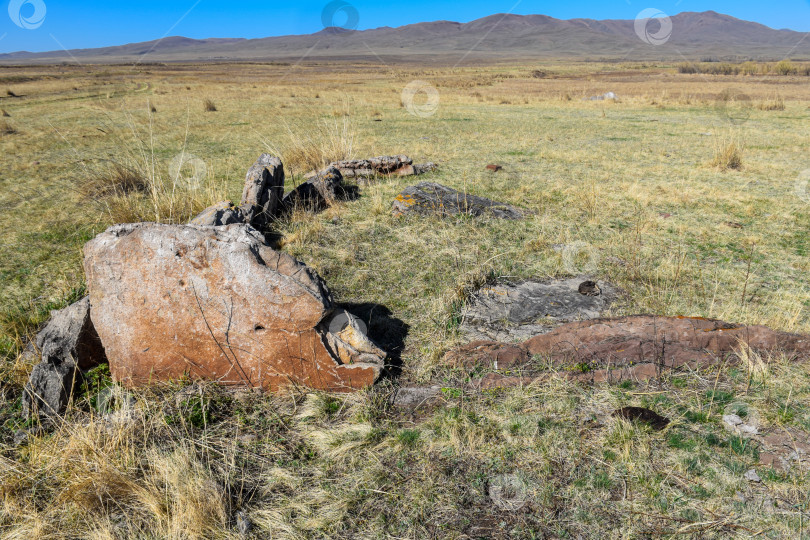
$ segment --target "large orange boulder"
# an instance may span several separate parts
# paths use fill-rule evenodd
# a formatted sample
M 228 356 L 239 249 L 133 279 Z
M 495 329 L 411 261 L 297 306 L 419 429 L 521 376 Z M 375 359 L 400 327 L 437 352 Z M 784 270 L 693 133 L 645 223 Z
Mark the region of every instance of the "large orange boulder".
M 85 245 L 84 265 L 90 297 L 92 321 L 105 348 L 113 378 L 129 386 L 183 377 L 214 380 L 223 384 L 252 386 L 270 390 L 296 385 L 332 391 L 349 391 L 372 385 L 381 373 L 386 355 L 365 336 L 356 320 L 335 307 L 329 290 L 319 276 L 302 263 L 269 247 L 260 233 L 248 225 L 238 224 L 221 227 L 200 227 L 144 223 L 113 226 Z

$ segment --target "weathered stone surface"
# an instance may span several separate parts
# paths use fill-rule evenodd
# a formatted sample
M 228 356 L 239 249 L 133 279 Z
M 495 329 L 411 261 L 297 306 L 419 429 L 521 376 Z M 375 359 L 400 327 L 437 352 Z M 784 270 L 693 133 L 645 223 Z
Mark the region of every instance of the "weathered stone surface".
M 764 434 L 756 433 L 750 437 L 760 443 L 760 464 L 780 470 L 790 470 L 793 466 L 806 467 L 810 459 L 810 434 L 803 430 L 794 426 L 774 428 L 772 432 Z
M 447 361 L 452 367 L 463 367 L 472 368 L 476 366 L 485 366 L 496 370 L 500 369 L 505 370 L 524 364 L 531 358 L 523 345 L 511 345 L 504 343 L 492 341 L 475 341 L 459 349 L 459 354 L 449 353 L 445 356 Z
M 290 256 L 270 249 L 259 232 L 247 225 L 205 228 L 147 224 L 115 225 L 85 245 L 85 271 L 90 292 L 92 318 L 106 349 L 114 379 L 130 386 L 186 376 L 274 390 L 296 384 L 334 391 L 347 391 L 371 385 L 380 374 L 386 354 L 353 328 L 331 335 L 329 326 L 335 307 L 327 287 L 314 272 Z
M 277 215 L 283 195 L 285 175 L 282 163 L 279 159 L 268 154 L 262 154 L 247 172 L 240 208 L 245 221 L 260 230 L 265 229 L 270 221 Z
M 481 197 L 459 192 L 446 186 L 429 182 L 422 182 L 416 185 L 405 188 L 396 198 L 393 204 L 393 212 L 395 216 L 407 214 L 434 215 L 445 216 L 449 215 L 466 214 L 474 216 L 480 216 L 485 214 L 504 219 L 520 219 L 524 216 L 524 212 L 518 208 Z
M 408 156 L 402 155 L 396 156 L 381 156 L 368 159 L 339 161 L 331 163 L 330 166 L 338 168 L 346 178 L 367 177 L 378 175 L 383 175 L 400 174 L 399 171 L 412 165 L 413 161 Z
M 81 373 L 73 362 L 69 360 L 59 362 L 41 362 L 35 366 L 24 389 L 22 404 L 24 417 L 40 414 L 50 416 L 60 414 L 64 411 L 71 397 L 81 378 Z
M 339 161 L 330 163 L 330 167 L 337 168 L 344 178 L 361 179 L 370 179 L 380 176 L 407 176 L 424 174 L 439 168 L 435 163 L 413 164 L 413 160 L 403 154 L 397 156 L 381 156 L 368 159 Z M 317 173 L 313 171 L 304 176 L 309 179 L 315 177 Z
M 783 353 L 794 359 L 807 359 L 810 355 L 810 336 L 778 332 L 762 326 L 747 326 L 700 318 L 678 317 L 634 316 L 567 323 L 545 334 L 538 335 L 518 345 L 495 342 L 477 341 L 448 352 L 444 361 L 450 365 L 469 369 L 502 370 L 522 369 L 524 373 L 520 377 L 507 378 L 497 373 L 488 375 L 483 386 L 488 388 L 526 384 L 548 373 L 584 382 L 615 382 L 623 380 L 643 380 L 659 376 L 663 370 L 683 367 L 700 368 L 727 360 L 733 362 L 740 348 L 745 347 L 762 354 Z M 532 367 L 530 360 L 537 355 L 545 363 L 554 367 L 554 372 L 537 372 L 537 363 Z
M 189 225 L 202 226 L 222 226 L 247 222 L 240 208 L 235 206 L 233 202 L 229 201 L 224 201 L 208 207 L 191 221 Z
M 329 167 L 298 186 L 284 197 L 282 206 L 287 211 L 297 208 L 301 208 L 312 211 L 320 211 L 340 200 L 346 199 L 346 191 L 343 186 L 343 178 L 340 171 L 333 167 Z
M 23 409 L 26 416 L 38 412 L 49 415 L 63 412 L 71 396 L 76 383 L 81 379 L 81 371 L 91 368 L 106 361 L 105 351 L 91 321 L 89 299 L 85 298 L 68 307 L 51 313 L 51 319 L 36 337 L 36 348 L 41 356 L 41 362 L 36 365 L 24 390 L 23 399 Z
M 432 386 L 428 387 L 405 387 L 396 389 L 389 398 L 389 403 L 393 406 L 399 408 L 415 408 L 432 402 L 438 398 L 441 390 L 441 386 Z
M 432 162 L 428 162 L 423 164 L 416 164 L 412 165 L 413 171 L 413 175 L 420 175 L 437 170 L 438 169 L 438 165 Z
M 470 298 L 462 312 L 461 331 L 474 340 L 491 340 L 505 342 L 523 341 L 535 335 L 548 332 L 554 327 L 567 322 L 592 319 L 601 316 L 615 299 L 618 291 L 609 284 L 603 282 L 600 286 L 579 278 L 543 282 L 529 281 L 513 284 L 505 283 L 483 287 Z
M 745 346 L 760 352 L 780 351 L 804 357 L 810 354 L 810 337 L 774 331 L 762 326 L 748 326 L 701 318 L 681 317 L 632 316 L 613 319 L 599 319 L 563 325 L 546 334 L 533 337 L 523 344 L 530 355 L 544 355 L 559 363 L 571 361 L 581 364 L 608 366 L 620 366 L 648 362 L 653 362 L 667 368 L 676 368 L 686 365 L 694 367 L 715 363 Z

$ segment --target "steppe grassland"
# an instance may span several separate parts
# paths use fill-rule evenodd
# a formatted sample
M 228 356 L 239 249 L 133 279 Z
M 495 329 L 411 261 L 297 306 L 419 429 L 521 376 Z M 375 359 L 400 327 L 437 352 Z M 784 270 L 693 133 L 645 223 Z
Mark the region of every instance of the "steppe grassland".
M 502 527 L 530 538 L 532 532 L 601 534 L 620 524 L 639 533 L 673 525 L 652 516 L 674 512 L 690 524 L 715 519 L 714 514 L 741 516 L 738 525 L 790 534 L 805 528 L 807 481 L 804 467 L 774 481 L 770 488 L 792 504 L 787 515 L 734 507 L 733 497 L 751 454 L 731 443 L 717 451 L 710 436 L 721 437 L 717 391 L 756 403 L 772 426 L 809 426 L 807 369 L 776 363 L 751 389 L 744 373 L 696 374 L 651 389 L 581 388 L 564 384 L 475 397 L 456 395 L 457 376 L 440 364 L 443 352 L 457 342 L 458 311 L 467 291 L 489 278 L 543 278 L 584 272 L 619 285 L 626 293 L 614 313 L 648 312 L 716 317 L 795 331 L 810 332 L 806 283 L 810 187 L 803 191 L 810 141 L 807 78 L 681 75 L 675 66 L 566 64 L 484 66 L 452 69 L 315 63 L 298 65 L 247 65 L 3 68 L 0 79 L 15 96 L 0 100 L 13 133 L 0 134 L 3 156 L 0 279 L 4 352 L 3 417 L 10 434 L 17 427 L 18 396 L 28 368 L 15 359 L 22 339 L 57 306 L 82 292 L 81 245 L 108 225 L 121 220 L 183 221 L 211 202 L 240 196 L 245 170 L 262 151 L 279 152 L 294 184 L 316 161 L 396 153 L 441 164 L 427 179 L 534 210 L 522 223 L 477 219 L 394 219 L 388 210 L 395 194 L 415 179 L 389 179 L 361 189 L 362 197 L 316 216 L 301 214 L 279 225 L 283 247 L 322 274 L 340 301 L 381 303 L 409 327 L 403 356 L 405 381 L 439 380 L 448 386 L 448 407 L 416 422 L 377 410 L 378 392 L 347 397 L 311 396 L 294 401 L 251 401 L 250 408 L 206 386 L 198 397 L 204 423 L 194 423 L 195 399 L 178 400 L 178 409 L 111 433 L 79 406 L 57 434 L 38 439 L 20 453 L 4 453 L 4 526 L 12 538 L 36 531 L 53 536 L 97 535 L 216 536 L 232 528 L 232 509 L 243 504 L 260 527 L 277 535 L 445 535 L 475 527 Z M 663 436 L 617 421 L 584 437 L 577 422 L 620 405 L 641 402 L 675 418 L 698 418 L 697 437 L 673 432 Z M 485 498 L 489 476 L 527 470 L 534 514 L 503 512 Z M 414 79 L 436 86 L 441 104 L 431 117 L 413 116 L 401 102 L 402 88 Z M 242 462 L 231 430 L 258 430 L 261 448 Z M 117 182 L 116 164 L 129 171 L 140 188 L 123 194 L 98 189 Z M 725 168 L 714 163 L 731 143 L 741 150 L 741 168 Z M 169 170 L 177 155 L 198 157 L 179 172 Z M 165 412 L 145 393 L 139 400 L 150 412 Z M 620 98 L 615 102 L 582 100 L 610 91 Z M 119 521 L 115 508 L 147 508 Z M 736 530 L 719 518 L 708 532 Z M 234 497 L 235 474 L 249 490 Z M 496 175 L 483 170 L 489 162 L 505 166 Z M 617 499 L 608 511 L 595 504 L 605 498 Z M 764 107 L 781 99 L 785 110 Z M 82 510 L 90 498 L 102 503 Z M 172 467 L 189 474 L 171 477 Z

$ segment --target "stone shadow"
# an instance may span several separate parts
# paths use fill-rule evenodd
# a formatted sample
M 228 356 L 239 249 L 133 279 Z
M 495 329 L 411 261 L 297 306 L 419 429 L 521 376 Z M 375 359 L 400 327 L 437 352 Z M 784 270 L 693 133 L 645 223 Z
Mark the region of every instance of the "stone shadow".
M 402 353 L 410 327 L 407 323 L 393 316 L 392 312 L 384 305 L 369 302 L 367 303 L 341 303 L 339 306 L 359 318 L 368 327 L 368 337 L 388 354 L 386 362 L 386 367 L 381 378 L 396 378 L 402 373 Z

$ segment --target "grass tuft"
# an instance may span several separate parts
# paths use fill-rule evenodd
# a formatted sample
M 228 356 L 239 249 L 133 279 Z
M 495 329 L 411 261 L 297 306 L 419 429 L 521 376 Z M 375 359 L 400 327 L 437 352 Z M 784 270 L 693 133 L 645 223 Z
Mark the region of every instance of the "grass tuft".
M 209 98 L 206 98 L 203 103 L 203 107 L 206 112 L 215 112 L 218 110 L 213 100 Z
M 0 134 L 7 135 L 15 134 L 19 132 L 10 124 L 6 121 L 0 121 Z
M 714 150 L 714 156 L 711 165 L 722 170 L 741 170 L 743 166 L 744 145 L 735 136 L 721 138 L 717 141 Z
M 324 119 L 313 127 L 312 125 L 302 126 L 286 124 L 286 137 L 281 147 L 277 148 L 272 143 L 265 141 L 266 146 L 276 155 L 280 156 L 288 173 L 292 177 L 304 174 L 310 171 L 319 169 L 335 161 L 352 159 L 354 155 L 356 132 L 349 118 L 344 116 L 340 122 L 336 119 L 328 120 Z
M 102 169 L 87 177 L 81 187 L 84 194 L 89 197 L 125 196 L 138 192 L 145 192 L 149 186 L 149 181 L 145 174 L 136 168 L 127 166 L 117 162 L 110 163 Z
M 758 103 L 757 108 L 764 111 L 785 111 L 785 104 L 783 98 L 778 95 L 770 99 L 762 101 Z

